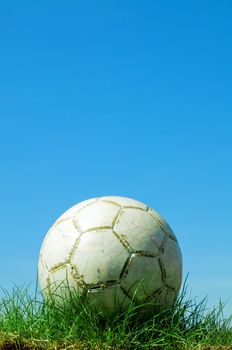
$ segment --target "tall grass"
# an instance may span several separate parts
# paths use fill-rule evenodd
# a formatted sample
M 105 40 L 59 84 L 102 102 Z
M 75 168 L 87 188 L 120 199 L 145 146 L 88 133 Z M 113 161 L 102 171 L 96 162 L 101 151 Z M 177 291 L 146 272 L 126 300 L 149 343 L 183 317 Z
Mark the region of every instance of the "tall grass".
M 3 350 L 7 347 L 3 344 L 10 344 L 16 348 L 39 348 L 43 349 L 72 347 L 78 349 L 194 349 L 201 349 L 207 346 L 224 346 L 228 349 L 232 349 L 232 331 L 231 324 L 232 316 L 226 319 L 223 315 L 224 304 L 220 301 L 218 306 L 207 312 L 206 298 L 198 303 L 192 299 L 185 300 L 187 289 L 185 280 L 182 290 L 174 306 L 169 310 L 164 310 L 145 320 L 141 315 L 141 311 L 144 306 L 136 306 L 132 303 L 128 310 L 121 312 L 117 312 L 111 317 L 105 320 L 89 309 L 77 295 L 70 294 L 69 302 L 59 305 L 53 297 L 44 302 L 37 287 L 35 293 L 30 293 L 30 285 L 24 285 L 20 287 L 14 286 L 11 292 L 3 289 L 3 296 L 0 302 L 0 344 Z

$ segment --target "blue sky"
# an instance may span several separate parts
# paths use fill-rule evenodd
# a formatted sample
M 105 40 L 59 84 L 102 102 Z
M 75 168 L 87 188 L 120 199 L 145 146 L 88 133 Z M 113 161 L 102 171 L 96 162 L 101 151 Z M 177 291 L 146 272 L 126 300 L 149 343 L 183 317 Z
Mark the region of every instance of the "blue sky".
M 104 195 L 119 195 L 135 198 L 153 207 L 165 217 L 176 233 L 183 255 L 184 277 L 189 273 L 188 281 L 189 293 L 200 300 L 208 294 L 208 306 L 218 305 L 219 298 L 228 301 L 226 313 L 232 314 L 232 261 L 231 257 L 232 237 L 231 209 L 232 205 L 232 101 L 232 45 L 231 2 L 227 1 L 66 1 L 15 1 L 0 2 L 0 146 L 1 162 L 0 185 L 1 254 L 0 259 L 1 285 L 10 290 L 14 283 L 34 282 L 40 246 L 47 231 L 60 214 L 74 204 L 88 198 Z

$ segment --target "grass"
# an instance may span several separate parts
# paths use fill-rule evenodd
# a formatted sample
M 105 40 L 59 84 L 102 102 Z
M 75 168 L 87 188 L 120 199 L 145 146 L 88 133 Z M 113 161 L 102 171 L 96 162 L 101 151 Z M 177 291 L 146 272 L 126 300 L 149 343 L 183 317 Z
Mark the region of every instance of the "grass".
M 72 297 L 68 303 L 61 307 L 51 297 L 48 302 L 43 301 L 37 287 L 33 296 L 29 291 L 30 286 L 14 287 L 11 293 L 5 290 L 0 305 L 0 350 L 23 349 L 27 350 L 34 349 L 73 349 L 100 349 L 118 349 L 122 350 L 133 349 L 153 349 L 157 350 L 170 349 L 227 350 L 232 349 L 232 332 L 231 323 L 232 317 L 225 319 L 223 315 L 224 306 L 221 301 L 217 307 L 207 312 L 206 298 L 197 304 L 193 299 L 184 302 L 186 294 L 186 282 L 175 304 L 171 310 L 164 310 L 149 319 L 144 320 L 141 316 L 140 307 L 132 305 L 128 310 L 123 313 L 118 312 L 111 318 L 104 320 L 89 310 L 80 299 Z

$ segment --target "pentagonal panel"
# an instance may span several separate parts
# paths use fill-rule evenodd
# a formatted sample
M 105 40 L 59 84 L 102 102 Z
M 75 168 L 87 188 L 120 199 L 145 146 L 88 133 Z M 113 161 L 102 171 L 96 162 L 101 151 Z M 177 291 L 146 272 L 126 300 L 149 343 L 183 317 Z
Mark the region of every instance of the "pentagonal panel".
M 121 285 L 127 292 L 131 297 L 135 296 L 136 301 L 142 301 L 146 299 L 157 289 L 162 287 L 163 285 L 162 281 L 160 268 L 159 263 L 157 258 L 151 257 L 140 256 L 133 253 L 126 267 L 121 281 Z
M 148 254 L 153 255 L 158 255 L 160 247 L 163 241 L 165 235 L 159 224 L 149 215 L 147 211 L 137 209 L 127 208 L 121 211 L 117 219 L 113 229 L 117 233 L 123 235 L 130 245 L 134 251 L 142 251 Z
M 181 252 L 179 246 L 177 242 L 169 238 L 168 239 L 166 245 L 165 244 L 163 255 L 162 253 L 161 258 L 165 268 L 165 272 L 166 276 L 165 280 L 165 284 L 172 287 L 177 291 L 179 290 L 181 282 L 182 276 L 182 259 Z
M 136 200 L 130 198 L 117 196 L 103 196 L 105 197 L 101 197 L 100 200 L 106 200 L 114 202 L 117 204 L 119 204 L 121 206 L 131 206 L 138 207 L 142 209 L 146 210 L 147 206 L 144 204 Z
M 93 203 L 97 201 L 97 198 L 93 198 L 91 199 L 85 200 L 73 206 L 67 210 L 60 216 L 56 222 L 58 222 L 67 218 L 70 218 L 74 216 L 77 212 L 81 210 L 87 206 L 91 205 L 91 203 Z
M 80 228 L 82 232 L 90 229 L 97 228 L 111 227 L 119 211 L 119 208 L 110 203 L 104 202 L 95 202 L 89 206 L 85 207 L 84 209 L 77 213 L 74 220 L 77 220 L 78 225 Z
M 130 305 L 131 301 L 123 292 L 120 287 L 120 285 L 113 285 L 115 286 L 110 286 L 106 288 L 100 289 L 102 288 L 96 289 L 90 289 L 87 294 L 86 298 L 86 302 L 87 302 L 91 310 L 96 311 L 100 313 L 105 317 L 111 315 L 113 312 L 121 310 L 121 311 L 128 307 Z
M 46 262 L 46 266 L 48 270 L 52 269 L 54 267 L 63 263 L 69 259 L 69 255 L 74 243 L 80 235 L 71 219 L 67 219 L 56 224 L 52 227 L 45 239 L 41 252 L 44 262 Z
M 113 281 L 117 282 L 124 263 L 128 257 L 128 253 L 127 251 L 114 236 L 111 229 L 103 229 L 105 230 L 90 231 L 83 234 L 82 235 L 72 258 L 72 264 L 76 266 L 79 275 L 83 276 L 85 283 L 92 285 L 96 285 Z
M 176 238 L 175 234 L 170 226 L 165 219 L 161 217 L 161 216 L 158 212 L 151 208 L 149 208 L 149 214 L 153 217 L 155 221 L 159 223 L 162 229 L 171 237 L 175 240 L 176 240 Z

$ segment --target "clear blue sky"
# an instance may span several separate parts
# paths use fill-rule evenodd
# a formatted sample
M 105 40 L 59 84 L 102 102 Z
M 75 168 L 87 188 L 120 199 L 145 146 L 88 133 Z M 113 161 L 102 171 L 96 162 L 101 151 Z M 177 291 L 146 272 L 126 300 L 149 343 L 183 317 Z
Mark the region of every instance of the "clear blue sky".
M 100 195 L 119 195 L 135 198 L 155 208 L 166 218 L 177 235 L 183 254 L 184 277 L 189 273 L 188 284 L 191 295 L 200 299 L 208 295 L 209 306 L 218 304 L 219 299 L 228 300 L 226 313 L 232 313 L 232 222 L 231 217 L 232 195 L 232 5 L 230 1 L 81 1 L 10 1 L 0 2 L 0 147 L 1 160 L 0 191 L 1 252 L 0 257 L 0 284 L 9 289 L 16 283 L 35 281 L 38 254 L 46 232 L 61 213 L 79 201 Z

